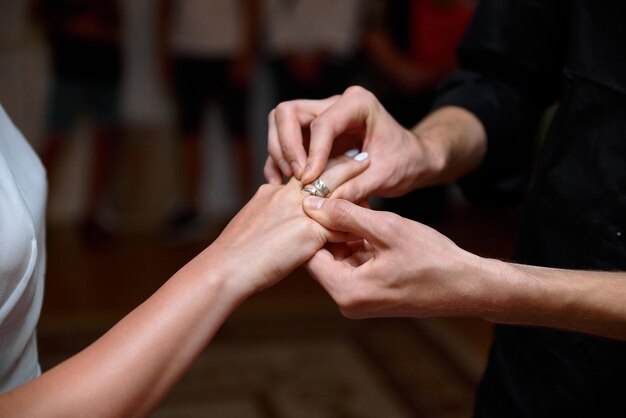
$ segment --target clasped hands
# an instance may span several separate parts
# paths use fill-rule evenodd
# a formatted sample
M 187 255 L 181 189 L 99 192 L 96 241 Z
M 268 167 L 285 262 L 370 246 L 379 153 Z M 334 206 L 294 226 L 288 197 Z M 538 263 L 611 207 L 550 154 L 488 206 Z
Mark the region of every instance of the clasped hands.
M 433 229 L 390 213 L 374 211 L 354 202 L 362 202 L 370 195 L 397 195 L 410 190 L 429 163 L 429 150 L 417 141 L 414 135 L 396 123 L 369 92 L 357 88 L 336 97 L 318 101 L 302 100 L 279 105 L 270 115 L 269 132 L 270 156 L 264 170 L 270 184 L 263 185 L 252 199 L 231 222 L 212 246 L 223 250 L 222 262 L 231 266 L 230 271 L 237 272 L 235 282 L 243 294 L 248 295 L 273 285 L 303 263 L 336 302 L 344 315 L 351 318 L 402 316 L 474 315 L 481 304 L 478 299 L 483 292 L 480 280 L 464 280 L 468 272 L 480 265 L 480 258 L 459 248 L 450 240 Z M 320 177 L 333 193 L 326 199 L 309 195 L 302 187 Z M 368 150 L 368 156 L 354 149 Z M 283 185 L 283 176 L 291 179 Z M 308 145 L 309 155 L 303 149 Z

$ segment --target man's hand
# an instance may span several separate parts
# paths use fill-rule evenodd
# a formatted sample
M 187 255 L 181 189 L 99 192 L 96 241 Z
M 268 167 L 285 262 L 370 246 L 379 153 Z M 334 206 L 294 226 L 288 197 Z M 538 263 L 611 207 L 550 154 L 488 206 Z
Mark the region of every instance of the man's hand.
M 350 87 L 341 95 L 322 100 L 298 100 L 280 103 L 269 115 L 268 147 L 269 155 L 264 171 L 266 179 L 272 184 L 282 183 L 282 176 L 294 176 L 306 184 L 321 174 L 329 158 L 354 147 L 360 148 L 371 156 L 371 165 L 364 173 L 348 182 L 335 192 L 332 196 L 358 202 L 372 195 L 397 196 L 412 190 L 418 180 L 439 170 L 441 163 L 433 149 L 411 132 L 399 125 L 370 92 L 360 87 Z
M 312 218 L 328 229 L 344 232 L 350 241 L 330 244 L 316 253 L 307 263 L 307 267 L 312 276 L 324 287 L 347 317 L 354 318 L 400 316 L 419 317 L 469 315 L 479 315 L 486 305 L 481 301 L 489 293 L 485 291 L 485 283 L 480 273 L 483 259 L 461 249 L 450 240 L 433 229 L 390 213 L 372 211 L 343 200 L 307 197 L 304 202 L 305 211 Z

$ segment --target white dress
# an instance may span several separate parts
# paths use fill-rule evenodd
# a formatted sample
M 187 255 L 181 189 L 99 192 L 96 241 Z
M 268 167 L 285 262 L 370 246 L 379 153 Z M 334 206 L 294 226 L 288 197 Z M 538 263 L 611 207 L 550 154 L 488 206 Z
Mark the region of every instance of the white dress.
M 5 113 L 4 109 L 0 105 L 0 394 L 35 378 L 41 373 L 38 361 L 36 337 L 36 326 L 39 318 L 43 297 L 45 262 L 45 206 L 47 191 L 45 171 L 36 154 Z

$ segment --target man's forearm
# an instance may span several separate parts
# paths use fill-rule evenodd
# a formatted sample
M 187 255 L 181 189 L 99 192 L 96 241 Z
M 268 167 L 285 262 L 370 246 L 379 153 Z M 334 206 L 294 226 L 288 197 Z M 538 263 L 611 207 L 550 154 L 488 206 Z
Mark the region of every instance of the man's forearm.
M 485 260 L 481 268 L 481 280 L 485 280 L 484 299 L 479 303 L 484 310 L 479 314 L 485 319 L 498 323 L 551 327 L 626 340 L 626 273 L 556 269 L 508 263 L 496 260 Z
M 418 176 L 415 181 L 415 187 L 419 188 L 453 181 L 477 168 L 481 163 L 485 155 L 487 146 L 486 132 L 480 120 L 470 112 L 460 107 L 447 106 L 437 110 L 426 117 L 411 130 L 418 140 L 424 147 L 430 155 L 429 160 L 433 162 L 432 166 L 424 173 Z

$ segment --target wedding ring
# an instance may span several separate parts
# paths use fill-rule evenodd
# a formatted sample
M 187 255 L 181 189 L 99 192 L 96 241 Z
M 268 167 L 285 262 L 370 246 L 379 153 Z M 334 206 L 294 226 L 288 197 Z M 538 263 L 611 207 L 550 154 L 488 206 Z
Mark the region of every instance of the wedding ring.
M 311 195 L 312 195 L 323 198 L 324 196 L 321 191 L 314 187 L 313 185 L 309 184 L 303 188 L 304 191 Z
M 331 193 L 331 191 L 325 183 L 318 177 L 314 182 L 303 187 L 303 191 L 315 196 L 323 198 L 327 198 Z
M 320 178 L 317 178 L 313 183 L 313 187 L 320 191 L 324 198 L 328 197 L 331 193 L 331 191 L 326 185 Z

